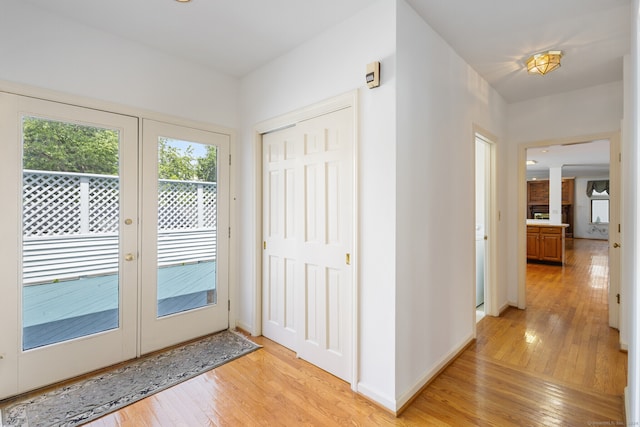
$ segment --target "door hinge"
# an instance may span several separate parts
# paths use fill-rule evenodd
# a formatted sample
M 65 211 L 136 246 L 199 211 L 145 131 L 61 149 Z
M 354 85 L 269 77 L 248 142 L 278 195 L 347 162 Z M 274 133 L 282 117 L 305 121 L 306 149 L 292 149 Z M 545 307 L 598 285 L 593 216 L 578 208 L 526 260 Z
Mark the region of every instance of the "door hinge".
M 228 238 L 231 238 L 231 229 L 229 226 L 228 231 Z
M 620 294 L 618 294 L 620 293 L 616 294 L 617 304 L 620 304 Z
M 228 300 L 228 311 L 230 311 L 230 300 Z
M 229 154 L 229 166 L 231 166 L 231 154 Z

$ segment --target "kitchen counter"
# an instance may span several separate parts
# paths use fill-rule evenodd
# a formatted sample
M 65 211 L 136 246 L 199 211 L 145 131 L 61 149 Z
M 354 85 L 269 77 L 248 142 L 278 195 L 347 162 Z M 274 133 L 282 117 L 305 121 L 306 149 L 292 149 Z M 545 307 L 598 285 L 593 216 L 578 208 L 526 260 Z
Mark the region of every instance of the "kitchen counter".
M 527 225 L 545 226 L 554 227 L 563 227 L 565 228 L 569 226 L 569 224 L 560 223 L 560 224 L 556 223 L 552 223 L 548 220 L 531 219 L 527 219 L 526 222 Z
M 565 230 L 568 226 L 568 224 L 551 223 L 547 220 L 531 220 L 527 219 L 527 262 L 542 262 L 557 263 L 563 265 L 565 261 Z

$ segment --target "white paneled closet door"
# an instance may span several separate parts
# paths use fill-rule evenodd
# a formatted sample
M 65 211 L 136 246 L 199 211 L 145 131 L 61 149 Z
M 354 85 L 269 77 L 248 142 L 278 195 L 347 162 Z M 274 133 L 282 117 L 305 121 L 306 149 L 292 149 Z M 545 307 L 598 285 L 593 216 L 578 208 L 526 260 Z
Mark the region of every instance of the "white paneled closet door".
M 297 352 L 298 356 L 347 381 L 351 381 L 352 363 L 352 284 L 351 258 L 353 243 L 353 145 L 354 139 L 353 114 L 350 107 L 298 123 L 293 127 L 263 136 L 263 216 L 264 220 L 263 297 L 263 334 Z
M 297 322 L 294 285 L 298 280 L 297 255 L 300 234 L 299 225 L 300 207 L 296 202 L 296 185 L 299 185 L 299 156 L 302 146 L 300 137 L 295 127 L 263 135 L 263 231 L 264 235 L 263 272 L 263 335 L 292 350 L 296 349 Z

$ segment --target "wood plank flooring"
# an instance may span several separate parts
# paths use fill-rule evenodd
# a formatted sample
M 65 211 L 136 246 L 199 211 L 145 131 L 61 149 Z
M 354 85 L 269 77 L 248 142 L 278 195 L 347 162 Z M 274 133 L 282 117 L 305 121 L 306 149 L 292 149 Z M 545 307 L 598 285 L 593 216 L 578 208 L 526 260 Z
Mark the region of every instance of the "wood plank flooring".
M 500 318 L 485 317 L 478 325 L 478 339 L 422 392 L 400 416 L 396 417 L 351 391 L 349 385 L 296 357 L 292 352 L 262 337 L 254 338 L 264 348 L 95 421 L 90 426 L 331 426 L 335 425 L 376 426 L 563 426 L 622 425 L 623 415 L 622 391 L 626 382 L 626 354 L 618 351 L 618 332 L 607 327 L 607 305 L 606 242 L 576 240 L 567 252 L 566 267 L 530 264 L 527 275 L 527 310 L 508 309 Z

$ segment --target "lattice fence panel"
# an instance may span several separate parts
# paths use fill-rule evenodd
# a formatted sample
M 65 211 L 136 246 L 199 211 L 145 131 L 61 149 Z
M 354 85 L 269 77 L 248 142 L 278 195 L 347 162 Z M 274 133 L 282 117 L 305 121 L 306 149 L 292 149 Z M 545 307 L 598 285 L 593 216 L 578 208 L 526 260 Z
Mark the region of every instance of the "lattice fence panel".
M 204 228 L 217 228 L 217 186 L 214 182 L 209 184 L 203 184 L 203 203 L 204 211 L 203 218 Z
M 158 230 L 180 230 L 197 228 L 198 224 L 197 193 L 197 187 L 196 183 L 175 181 L 160 181 L 159 185 L 158 206 Z
M 25 171 L 23 175 L 23 205 L 24 219 L 23 230 L 25 236 L 53 236 L 83 234 L 101 234 L 118 232 L 119 219 L 119 178 L 111 176 L 89 175 L 65 173 Z M 217 218 L 217 187 L 215 183 L 201 183 L 189 181 L 160 180 L 159 185 L 158 207 L 159 211 L 158 231 L 208 229 L 215 229 Z
M 160 180 L 159 184 L 158 207 L 158 231 L 201 229 L 215 229 L 217 219 L 217 187 L 215 183 L 169 180 Z
M 119 179 L 116 177 L 111 178 L 103 177 L 93 177 L 89 179 L 89 233 L 104 233 L 117 232 L 119 223 L 118 219 L 119 209 Z
M 65 174 L 38 174 L 24 172 L 23 177 L 23 231 L 25 236 L 68 235 L 78 234 L 81 232 L 79 219 L 81 214 L 80 191 L 80 176 Z

